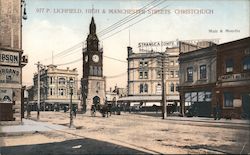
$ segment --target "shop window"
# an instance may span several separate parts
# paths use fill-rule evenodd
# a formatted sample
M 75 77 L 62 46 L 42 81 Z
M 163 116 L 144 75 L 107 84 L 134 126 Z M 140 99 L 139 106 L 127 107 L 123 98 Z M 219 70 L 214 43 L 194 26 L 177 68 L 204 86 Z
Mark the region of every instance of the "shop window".
M 200 79 L 206 79 L 207 77 L 206 78 L 207 73 L 206 69 L 206 65 L 201 65 L 200 68 Z
M 243 70 L 246 71 L 248 70 L 249 72 L 250 68 L 250 56 L 249 56 L 245 58 L 244 57 L 243 64 Z
M 224 95 L 224 107 L 233 107 L 233 102 L 234 96 L 233 98 L 233 93 L 227 92 L 225 92 Z
M 233 71 L 233 67 L 234 63 L 232 59 L 228 59 L 227 61 L 226 59 L 226 73 L 234 72 Z
M 187 80 L 188 82 L 192 82 L 193 80 L 193 67 L 188 67 L 187 70 Z

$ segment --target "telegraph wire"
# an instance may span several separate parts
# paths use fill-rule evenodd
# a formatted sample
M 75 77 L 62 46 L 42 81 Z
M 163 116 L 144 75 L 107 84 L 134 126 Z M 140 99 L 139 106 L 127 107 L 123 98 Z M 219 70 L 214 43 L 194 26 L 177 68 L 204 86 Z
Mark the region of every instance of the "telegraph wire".
M 97 33 L 103 33 L 105 34 L 100 35 L 100 37 L 109 33 L 118 28 L 131 21 L 131 19 L 130 19 L 126 22 L 122 24 L 119 22 L 124 21 L 124 19 L 132 18 L 130 17 L 131 15 L 130 15 L 126 17 L 105 29 L 100 32 Z M 56 58 L 57 58 L 64 55 L 65 54 L 73 50 L 73 49 L 81 47 L 81 45 L 85 42 L 80 41 L 82 42 L 80 42 L 73 46 L 54 55 L 55 57 Z M 156 0 L 152 2 L 141 8 L 140 10 L 147 7 L 149 5 L 153 4 L 157 1 L 159 0 Z M 113 26 L 118 24 L 118 22 L 120 26 L 115 26 L 117 27 L 112 29 L 114 30 L 110 31 L 112 30 L 107 30 L 109 29 L 113 27 Z M 141 15 L 141 12 L 138 16 L 137 14 L 136 17 L 135 16 L 132 20 L 135 18 L 136 18 Z M 45 58 L 47 59 L 43 59 L 43 61 L 46 61 L 51 58 Z M 134 15 L 133 13 L 132 15 L 133 17 L 136 13 L 135 11 Z M 162 2 L 160 2 L 160 4 L 164 2 L 165 0 Z M 107 31 L 109 32 L 104 32 Z
M 128 28 L 146 19 L 152 16 L 154 14 L 151 14 L 147 16 L 132 24 L 114 33 L 102 39 L 102 41 L 111 37 L 115 35 Z M 166 6 L 161 9 L 164 9 L 168 7 L 169 5 Z
M 139 14 L 137 15 L 131 19 L 127 22 L 123 23 L 121 26 L 117 27 L 116 27 L 112 29 L 106 33 L 102 35 L 100 35 L 100 37 L 104 36 L 109 33 L 122 26 L 128 23 L 129 22 L 130 22 L 136 18 L 139 18 L 137 17 L 141 16 L 141 14 Z M 147 10 L 148 11 L 152 9 L 165 2 L 165 1 L 166 0 L 162 1 L 159 3 L 155 5 Z M 135 24 L 129 26 L 129 27 L 134 25 Z M 151 15 L 153 15 L 152 13 Z M 120 31 L 119 30 L 119 32 L 120 32 Z
M 125 21 L 125 25 L 129 20 L 130 23 L 132 17 L 133 19 L 133 16 L 137 16 L 137 17 L 143 13 L 136 14 L 138 13 L 134 12 L 133 14 L 129 15 L 121 20 L 113 24 L 107 28 L 99 32 L 98 31 L 98 35 L 104 35 L 109 32 L 109 31 L 113 31 L 111 30 L 118 28 L 116 27 L 121 27 L 118 25 L 124 24 Z M 154 1 L 139 9 L 139 11 L 144 10 L 149 6 L 154 4 L 154 3 L 158 1 L 159 0 L 154 0 Z M 106 32 L 107 30 L 108 32 Z

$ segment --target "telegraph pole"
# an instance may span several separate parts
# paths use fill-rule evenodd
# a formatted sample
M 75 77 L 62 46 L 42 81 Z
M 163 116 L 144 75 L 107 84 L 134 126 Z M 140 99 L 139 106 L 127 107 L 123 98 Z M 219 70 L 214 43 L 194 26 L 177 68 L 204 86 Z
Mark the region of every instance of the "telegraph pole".
M 165 58 L 164 53 L 160 53 L 162 54 L 161 57 L 161 63 L 162 61 L 161 65 L 162 77 L 161 75 L 162 89 L 162 119 L 165 119 L 166 115 L 167 117 L 166 110 L 166 90 L 165 86 L 166 88 L 165 84 L 166 86 L 165 80 L 165 76 L 164 61 L 165 61 L 164 58 Z
M 38 83 L 37 90 L 38 88 L 37 93 L 37 120 L 39 120 L 40 116 L 40 69 L 41 65 L 39 61 L 38 62 L 38 63 L 34 65 L 38 65 L 37 66 L 38 75 L 37 73 L 38 79 L 37 77 L 38 81 Z

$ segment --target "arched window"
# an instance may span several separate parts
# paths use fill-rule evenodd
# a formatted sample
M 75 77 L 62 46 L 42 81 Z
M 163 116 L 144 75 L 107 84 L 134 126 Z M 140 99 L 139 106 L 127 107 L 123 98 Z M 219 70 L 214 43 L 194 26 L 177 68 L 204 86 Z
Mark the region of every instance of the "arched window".
M 59 78 L 59 84 L 65 84 L 65 78 L 61 78 L 63 77 Z

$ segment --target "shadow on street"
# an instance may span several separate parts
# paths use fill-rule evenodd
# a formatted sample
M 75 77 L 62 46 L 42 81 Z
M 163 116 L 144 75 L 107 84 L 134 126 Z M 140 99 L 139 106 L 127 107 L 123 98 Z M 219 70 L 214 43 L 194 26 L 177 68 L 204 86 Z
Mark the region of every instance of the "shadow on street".
M 60 142 L 42 144 L 28 145 L 12 146 L 6 147 L 2 147 L 1 150 L 0 154 L 5 155 L 12 155 L 16 154 L 21 155 L 32 155 L 37 154 L 42 155 L 40 154 L 47 155 L 51 154 L 55 155 L 64 154 L 64 155 L 68 154 L 72 155 L 81 154 L 148 154 L 148 153 L 129 148 L 106 142 L 99 141 L 91 139 L 85 138 L 83 139 L 77 139 Z

